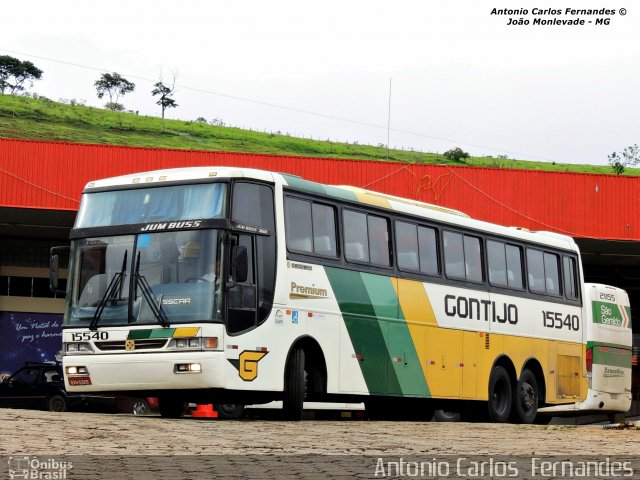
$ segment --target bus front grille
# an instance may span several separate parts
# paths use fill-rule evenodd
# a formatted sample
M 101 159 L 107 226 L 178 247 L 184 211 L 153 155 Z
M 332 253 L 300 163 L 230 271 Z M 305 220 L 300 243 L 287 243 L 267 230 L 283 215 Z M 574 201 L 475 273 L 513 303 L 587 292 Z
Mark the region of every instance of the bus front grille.
M 126 351 L 150 349 L 161 349 L 167 344 L 168 340 L 160 338 L 158 339 L 141 339 L 133 341 L 111 341 L 95 342 L 95 346 L 102 351 Z M 129 342 L 129 348 L 127 348 L 127 342 Z

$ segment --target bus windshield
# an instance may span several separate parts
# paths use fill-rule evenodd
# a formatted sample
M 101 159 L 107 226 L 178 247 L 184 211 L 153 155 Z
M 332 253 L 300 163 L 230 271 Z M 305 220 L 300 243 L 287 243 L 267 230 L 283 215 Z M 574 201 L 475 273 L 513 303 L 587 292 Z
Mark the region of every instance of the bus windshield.
M 220 232 L 216 230 L 188 230 L 90 238 L 77 240 L 72 243 L 72 261 L 69 280 L 72 287 L 68 316 L 64 322 L 68 325 L 98 327 L 102 325 L 147 324 L 159 323 L 163 325 L 199 321 L 221 321 L 221 261 L 223 250 Z
M 226 197 L 227 185 L 223 183 L 210 183 L 197 185 L 178 185 L 149 188 L 140 188 L 128 190 L 105 191 L 84 194 L 76 221 L 75 228 L 88 228 L 130 224 L 136 224 L 171 220 L 218 219 L 226 217 Z

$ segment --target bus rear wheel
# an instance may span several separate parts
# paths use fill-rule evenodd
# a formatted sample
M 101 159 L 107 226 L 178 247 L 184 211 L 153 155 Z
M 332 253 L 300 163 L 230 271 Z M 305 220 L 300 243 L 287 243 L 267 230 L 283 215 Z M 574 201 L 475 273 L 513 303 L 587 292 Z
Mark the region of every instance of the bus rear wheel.
M 524 369 L 517 384 L 514 399 L 515 407 L 514 411 L 515 421 L 521 423 L 530 424 L 536 420 L 539 398 L 539 393 L 537 381 L 535 375 L 528 369 Z
M 305 351 L 301 348 L 297 346 L 291 353 L 285 376 L 285 385 L 283 403 L 283 412 L 285 420 L 301 421 L 303 416 L 303 409 L 306 383 L 305 378 Z
M 501 366 L 497 366 L 492 369 L 489 381 L 489 395 L 488 408 L 490 417 L 493 422 L 500 423 L 508 422 L 511 411 L 512 405 L 512 389 L 509 376 L 505 368 Z

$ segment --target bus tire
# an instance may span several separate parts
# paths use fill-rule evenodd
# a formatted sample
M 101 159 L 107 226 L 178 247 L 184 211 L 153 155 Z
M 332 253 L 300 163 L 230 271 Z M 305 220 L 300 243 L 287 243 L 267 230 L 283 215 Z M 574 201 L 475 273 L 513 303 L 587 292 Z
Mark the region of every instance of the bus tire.
M 182 399 L 171 397 L 159 397 L 159 408 L 160 414 L 162 418 L 170 418 L 174 419 L 181 418 L 184 414 L 184 403 Z
M 305 354 L 303 348 L 297 347 L 291 353 L 285 376 L 285 385 L 283 401 L 283 412 L 285 420 L 301 421 L 303 416 L 303 407 L 305 395 Z
M 373 398 L 365 401 L 365 412 L 367 420 L 382 420 L 386 419 L 385 415 L 386 411 L 386 407 L 384 399 L 378 398 Z
M 439 409 L 435 411 L 433 416 L 435 421 L 440 422 L 458 422 L 462 421 L 462 416 L 460 412 Z
M 216 404 L 215 409 L 218 413 L 219 419 L 240 419 L 244 417 L 245 412 L 245 408 L 243 404 Z
M 495 366 L 491 373 L 489 381 L 489 390 L 488 409 L 490 418 L 493 422 L 500 423 L 504 423 L 508 421 L 510 416 L 513 401 L 511 382 L 508 374 L 505 368 L 501 366 Z
M 516 389 L 514 393 L 514 420 L 519 423 L 530 424 L 536 420 L 539 398 L 539 391 L 535 375 L 528 369 L 524 369 L 521 374 L 520 378 L 517 383 Z
M 53 395 L 47 399 L 47 409 L 51 412 L 65 412 L 67 409 L 67 402 L 63 395 Z

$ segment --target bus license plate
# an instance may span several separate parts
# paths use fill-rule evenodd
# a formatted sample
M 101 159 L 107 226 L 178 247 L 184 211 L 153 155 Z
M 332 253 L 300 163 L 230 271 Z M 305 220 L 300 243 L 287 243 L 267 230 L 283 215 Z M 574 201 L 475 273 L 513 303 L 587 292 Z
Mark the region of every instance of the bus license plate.
M 81 385 L 91 385 L 92 383 L 90 377 L 68 377 L 68 381 L 70 385 L 78 386 Z

